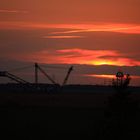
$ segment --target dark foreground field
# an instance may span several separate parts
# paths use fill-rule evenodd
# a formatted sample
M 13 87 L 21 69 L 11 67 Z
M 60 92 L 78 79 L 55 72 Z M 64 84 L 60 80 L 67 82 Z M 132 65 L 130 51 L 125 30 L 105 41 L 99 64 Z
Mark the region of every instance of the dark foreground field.
M 3 136 L 5 137 L 1 139 L 23 139 L 27 140 L 28 139 L 32 140 L 37 139 L 48 139 L 46 140 L 55 139 L 63 139 L 67 140 L 78 139 L 83 139 L 101 140 L 105 139 L 118 140 L 125 139 L 140 140 L 140 97 L 139 93 L 132 93 L 127 96 L 122 96 L 119 94 L 114 93 L 88 94 L 49 94 L 51 95 L 43 94 L 4 94 L 0 93 L 0 118 L 1 137 Z

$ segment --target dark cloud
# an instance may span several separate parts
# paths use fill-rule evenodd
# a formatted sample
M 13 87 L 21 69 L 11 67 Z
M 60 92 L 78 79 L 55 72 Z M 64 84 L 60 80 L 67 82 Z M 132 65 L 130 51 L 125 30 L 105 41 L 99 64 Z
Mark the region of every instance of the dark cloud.
M 33 52 L 39 51 L 45 48 L 47 48 L 46 41 L 42 39 L 40 33 L 37 31 L 31 31 L 9 30 L 0 30 L 0 52 L 1 56 L 10 57 L 12 55 L 16 56 L 18 54 L 24 55 L 29 54 Z

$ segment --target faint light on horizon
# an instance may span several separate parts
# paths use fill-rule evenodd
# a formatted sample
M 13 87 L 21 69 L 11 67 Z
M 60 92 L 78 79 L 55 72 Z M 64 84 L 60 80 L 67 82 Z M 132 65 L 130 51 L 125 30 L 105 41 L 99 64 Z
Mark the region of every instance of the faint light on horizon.
M 110 74 L 85 74 L 87 75 L 83 75 L 85 76 L 99 78 L 103 78 L 112 79 L 116 78 L 116 77 L 115 73 L 114 75 Z M 131 75 L 129 76 L 133 79 L 140 79 L 140 76 L 135 75 Z
M 46 38 L 47 40 L 47 38 L 52 39 L 66 39 L 79 38 L 85 38 L 82 36 L 45 36 L 42 38 Z
M 99 74 L 86 74 L 88 75 L 84 75 L 90 77 L 102 78 L 106 78 L 111 79 L 115 78 L 115 75 L 111 75 Z

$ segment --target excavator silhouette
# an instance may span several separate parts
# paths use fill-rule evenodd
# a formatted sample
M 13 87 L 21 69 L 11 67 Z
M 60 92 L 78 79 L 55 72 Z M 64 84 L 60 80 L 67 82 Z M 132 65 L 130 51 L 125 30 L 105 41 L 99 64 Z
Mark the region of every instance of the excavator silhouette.
M 1 71 L 0 73 L 0 77 L 6 77 L 20 84 L 28 84 L 30 83 L 26 81 L 21 78 L 10 73 L 6 71 Z
M 71 66 L 68 70 L 66 75 L 62 84 L 60 84 L 56 82 L 55 81 L 50 75 L 49 77 L 49 74 L 41 67 L 43 66 L 41 66 L 37 63 L 34 64 L 35 72 L 35 83 L 36 85 L 40 83 L 38 83 L 39 72 L 41 72 L 51 83 L 51 84 L 55 85 L 64 86 L 66 85 L 71 73 L 73 69 L 73 66 Z M 27 80 L 24 80 L 21 78 L 15 75 L 10 73 L 11 72 L 5 71 L 0 71 L 0 77 L 6 77 L 20 84 L 30 84 L 32 83 L 25 81 Z
M 70 67 L 67 72 L 66 77 L 65 77 L 63 82 L 62 85 L 61 85 L 58 83 L 54 81 L 55 80 L 51 78 L 45 71 L 38 63 L 35 63 L 35 82 L 37 85 L 38 81 L 38 71 L 40 71 L 43 75 L 44 73 L 44 75 L 51 83 L 55 85 L 64 86 L 66 85 L 71 73 L 73 69 L 73 66 Z

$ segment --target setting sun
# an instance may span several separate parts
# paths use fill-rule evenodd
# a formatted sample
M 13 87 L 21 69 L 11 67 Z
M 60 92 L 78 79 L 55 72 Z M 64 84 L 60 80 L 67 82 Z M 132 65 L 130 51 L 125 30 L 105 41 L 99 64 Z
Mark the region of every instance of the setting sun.
M 93 50 L 81 49 L 73 48 L 75 49 L 70 49 L 52 50 L 42 51 L 34 53 L 27 55 L 26 53 L 26 57 L 24 56 L 18 56 L 19 59 L 29 61 L 33 61 L 41 63 L 58 64 L 78 64 L 95 65 L 105 65 L 122 66 L 140 66 L 140 62 L 136 60 L 126 58 L 122 55 L 126 55 L 116 51 L 106 50 L 107 51 L 97 50 Z M 13 58 L 15 57 L 14 55 Z
M 116 63 L 112 61 L 106 60 L 99 60 L 95 61 L 92 61 L 91 64 L 96 65 L 116 65 Z M 119 64 L 118 63 L 118 65 L 119 65 Z

